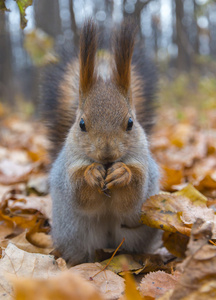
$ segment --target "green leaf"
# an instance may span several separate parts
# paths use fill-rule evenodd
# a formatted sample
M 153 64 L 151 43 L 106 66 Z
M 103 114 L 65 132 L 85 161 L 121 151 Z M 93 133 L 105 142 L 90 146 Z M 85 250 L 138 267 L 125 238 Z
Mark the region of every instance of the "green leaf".
M 27 23 L 27 19 L 25 18 L 26 14 L 25 12 L 26 8 L 32 5 L 33 0 L 16 0 L 16 2 L 18 6 L 20 13 L 20 25 L 23 30 L 26 27 Z

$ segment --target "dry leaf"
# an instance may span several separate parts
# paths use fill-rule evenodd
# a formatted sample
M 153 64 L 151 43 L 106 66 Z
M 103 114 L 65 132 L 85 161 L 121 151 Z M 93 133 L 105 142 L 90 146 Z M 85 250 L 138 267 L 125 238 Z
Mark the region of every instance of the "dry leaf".
M 185 188 L 181 191 L 172 194 L 164 193 L 150 197 L 142 206 L 142 212 L 141 219 L 142 223 L 147 225 L 161 229 L 165 231 L 172 232 L 179 232 L 185 235 L 190 236 L 191 228 L 198 218 L 203 219 L 216 225 L 216 217 L 213 210 L 208 208 L 204 203 L 203 198 L 198 196 L 198 192 L 194 189 L 194 193 L 192 193 L 192 189 L 190 188 Z M 213 238 L 216 238 L 216 226 L 214 226 L 213 231 Z M 194 201 L 195 197 L 198 200 Z
M 124 270 L 124 266 L 126 263 L 127 267 L 127 270 L 132 272 L 136 272 L 138 270 L 143 269 L 143 265 L 134 260 L 133 256 L 128 254 L 121 254 L 123 255 L 118 255 L 113 258 L 111 262 L 107 268 L 107 270 L 109 270 L 117 274 L 123 271 Z M 110 259 L 108 259 L 99 263 L 103 266 L 103 267 L 107 265 L 107 264 Z
M 187 247 L 188 242 L 189 240 L 188 236 L 186 236 L 180 233 L 176 232 L 177 233 L 168 232 L 164 232 L 163 237 L 163 243 L 167 250 L 175 256 L 179 258 L 184 258 Z
M 26 236 L 27 240 L 33 245 L 40 248 L 45 248 L 45 249 L 49 248 L 53 250 L 53 244 L 51 236 L 43 232 L 28 232 Z
M 175 272 L 173 275 L 165 273 L 166 272 L 160 271 L 156 271 L 158 272 L 151 272 L 144 277 L 141 282 L 139 289 L 142 296 L 149 296 L 153 298 L 157 298 L 157 297 L 161 296 L 167 291 L 174 288 L 181 274 L 179 272 Z
M 56 299 L 63 300 L 102 300 L 104 299 L 94 287 L 90 283 L 83 279 L 78 275 L 73 274 L 70 272 L 64 272 L 54 277 L 47 279 L 29 279 L 31 278 L 23 279 L 13 279 L 13 281 L 15 292 L 15 300 L 52 300 Z
M 101 293 L 105 298 L 106 299 L 114 299 L 118 298 L 123 294 L 124 290 L 124 279 L 117 275 L 115 273 L 108 270 L 103 271 L 96 276 L 90 281 L 91 278 L 102 269 L 102 266 L 98 263 L 99 264 L 90 263 L 86 263 L 84 264 L 78 265 L 69 269 L 69 271 L 73 273 L 74 274 L 78 274 L 88 281 L 92 283 Z
M 0 298 L 9 299 L 13 299 L 13 289 L 11 284 L 8 280 L 8 277 L 12 275 L 16 276 L 17 278 L 21 277 L 38 278 L 45 279 L 55 275 L 59 273 L 60 271 L 55 261 L 53 256 L 31 253 L 21 250 L 11 243 L 10 243 L 5 250 L 3 256 L 0 260 L 0 283 L 1 281 L 0 290 Z
M 22 250 L 32 253 L 50 254 L 53 250 L 53 248 L 37 247 L 29 242 L 26 238 L 27 232 L 26 234 L 26 231 L 19 235 L 9 240 L 6 240 L 0 241 L 0 246 L 6 248 L 10 242 L 11 243 L 13 244 L 17 247 Z
M 0 183 L 9 185 L 10 184 L 15 184 L 15 183 L 27 181 L 29 175 L 38 164 L 31 164 L 23 165 L 16 163 L 13 161 L 6 159 L 5 159 L 0 162 Z
M 192 293 L 196 292 L 198 288 L 200 288 L 211 280 L 215 280 L 216 260 L 216 246 L 206 244 L 211 236 L 211 224 L 205 223 L 201 220 L 198 220 L 193 227 L 187 253 L 188 255 L 186 259 L 178 267 L 179 270 L 183 271 L 183 273 L 175 287 L 172 295 L 169 299 L 175 300 L 184 299 L 184 297 L 188 296 Z
M 18 210 L 32 210 L 32 209 L 36 210 L 40 212 L 44 215 L 45 218 L 50 219 L 51 217 L 52 203 L 50 195 L 44 196 L 42 197 L 30 196 L 16 195 L 12 198 L 14 199 L 8 200 L 8 207 L 9 209 Z
M 128 300 L 143 300 L 143 299 L 140 294 L 138 290 L 137 291 L 137 286 L 135 281 L 131 274 L 130 275 L 127 271 L 124 277 L 125 279 L 125 298 Z

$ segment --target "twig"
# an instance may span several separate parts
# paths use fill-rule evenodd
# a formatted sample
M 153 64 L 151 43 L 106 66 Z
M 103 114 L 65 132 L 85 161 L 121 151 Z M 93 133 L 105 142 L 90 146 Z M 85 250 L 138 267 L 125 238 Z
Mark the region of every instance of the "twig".
M 108 262 L 101 270 L 91 277 L 88 279 L 93 280 L 93 278 L 103 271 L 108 267 L 112 260 L 115 255 L 124 242 L 125 240 L 125 238 L 123 238 L 123 239 L 119 245 L 116 249 Z
M 208 241 L 215 246 L 216 246 L 216 243 L 215 243 L 211 240 Z

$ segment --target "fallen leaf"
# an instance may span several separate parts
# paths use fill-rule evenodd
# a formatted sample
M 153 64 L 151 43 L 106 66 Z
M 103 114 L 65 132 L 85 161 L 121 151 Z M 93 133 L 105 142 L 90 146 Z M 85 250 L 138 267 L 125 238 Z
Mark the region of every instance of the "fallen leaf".
M 125 298 L 128 300 L 143 300 L 143 299 L 140 294 L 138 290 L 137 291 L 137 286 L 135 281 L 131 274 L 130 275 L 127 271 L 124 277 L 125 281 Z
M 53 251 L 53 248 L 37 247 L 29 242 L 26 237 L 27 233 L 25 230 L 24 232 L 17 236 L 11 239 L 0 241 L 0 246 L 6 248 L 10 242 L 11 243 L 13 244 L 17 247 L 22 250 L 26 251 L 30 253 L 34 253 L 49 254 Z
M 114 257 L 107 268 L 106 269 L 111 271 L 117 274 L 123 271 L 125 263 L 127 266 L 127 270 L 132 272 L 136 272 L 138 270 L 143 269 L 143 265 L 134 260 L 133 256 L 128 254 L 122 254 Z M 105 266 L 106 266 L 109 260 L 109 259 L 106 260 L 99 263 L 104 267 Z
M 140 285 L 139 289 L 142 296 L 149 296 L 153 298 L 156 298 L 163 295 L 166 292 L 171 289 L 173 289 L 176 285 L 181 274 L 179 272 L 175 272 L 173 275 L 165 273 L 164 271 L 158 271 L 156 272 L 151 272 L 144 277 L 141 282 Z
M 175 167 L 173 166 L 172 168 L 164 165 L 161 165 L 162 171 L 162 177 L 161 184 L 163 188 L 164 189 L 169 191 L 173 191 L 172 190 L 173 185 L 177 185 L 182 183 L 183 179 L 183 168 L 179 167 L 180 166 Z
M 216 297 L 216 283 L 215 279 L 210 279 L 209 281 L 203 284 L 195 291 L 189 294 L 182 299 L 185 300 L 207 300 L 205 299 L 212 300 L 210 299 L 214 300 Z
M 47 195 L 49 192 L 49 188 L 48 175 L 42 174 L 40 174 L 36 176 L 31 176 L 27 184 L 27 190 L 28 194 L 32 192 L 37 194 L 38 195 Z
M 58 267 L 55 261 L 53 256 L 31 253 L 21 250 L 11 243 L 10 242 L 5 250 L 3 256 L 0 260 L 0 298 L 9 299 L 14 299 L 12 284 L 8 280 L 8 276 L 14 275 L 18 278 L 22 277 L 37 278 L 45 279 L 58 274 L 60 272 Z
M 97 264 L 93 263 L 86 263 L 84 264 L 78 265 L 69 269 L 69 271 L 73 273 L 74 274 L 78 274 L 95 286 L 101 293 L 104 297 L 106 299 L 114 299 L 118 298 L 123 294 L 124 290 L 124 279 L 117 275 L 113 272 L 106 270 L 103 271 L 93 278 L 93 280 L 90 280 L 94 275 L 102 269 L 102 267 L 98 262 Z
M 199 220 L 193 225 L 190 241 L 188 245 L 187 257 L 178 267 L 182 274 L 177 283 L 170 298 L 171 300 L 185 299 L 184 297 L 189 297 L 190 293 L 194 293 L 200 288 L 212 280 L 215 280 L 216 260 L 216 247 L 212 245 L 206 244 L 211 236 L 211 224 Z
M 8 185 L 17 183 L 27 181 L 29 175 L 37 165 L 38 164 L 30 164 L 24 165 L 16 163 L 14 161 L 6 159 L 5 159 L 0 162 L 0 183 L 3 184 Z
M 193 191 L 196 193 L 189 193 L 193 190 L 189 187 L 182 190 L 183 192 L 179 191 L 173 194 L 163 193 L 151 197 L 143 204 L 142 209 L 141 221 L 144 224 L 170 232 L 179 232 L 185 235 L 190 236 L 191 228 L 198 218 L 200 218 L 212 223 L 212 224 L 216 225 L 216 217 L 213 210 L 208 208 L 205 202 L 202 197 L 197 194 L 196 190 Z M 214 226 L 213 231 L 213 238 L 216 238 L 216 226 Z M 195 197 L 198 200 L 194 201 Z
M 59 299 L 64 300 L 79 300 L 83 299 L 88 300 L 103 300 L 104 298 L 99 293 L 93 285 L 88 282 L 78 275 L 73 274 L 70 272 L 64 272 L 54 277 L 47 279 L 33 279 L 29 278 L 23 279 L 12 279 L 15 291 L 15 300 L 38 300 L 40 299 L 47 300 Z
M 189 240 L 188 236 L 186 236 L 180 233 L 176 232 L 177 233 L 168 232 L 164 232 L 163 237 L 163 244 L 167 249 L 167 250 L 175 256 L 179 258 L 185 258 L 185 254 L 187 247 L 188 242 Z
M 29 231 L 26 236 L 27 240 L 33 245 L 40 248 L 45 248 L 45 249 L 49 248 L 52 250 L 49 253 L 53 250 L 53 245 L 51 236 L 43 232 L 33 232 Z
M 9 198 L 8 203 L 8 207 L 9 209 L 18 210 L 18 209 L 23 210 L 36 210 L 40 212 L 44 215 L 45 218 L 50 219 L 51 217 L 52 203 L 50 195 L 45 196 L 41 197 L 32 196 L 16 195 L 14 197 L 13 195 L 13 200 Z

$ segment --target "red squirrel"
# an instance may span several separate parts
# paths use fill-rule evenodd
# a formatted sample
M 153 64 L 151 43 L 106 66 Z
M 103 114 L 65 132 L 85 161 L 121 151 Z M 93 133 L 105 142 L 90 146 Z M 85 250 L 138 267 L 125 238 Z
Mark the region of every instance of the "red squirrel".
M 50 176 L 50 188 L 53 205 L 53 213 L 52 235 L 55 247 L 71 265 L 94 260 L 95 249 L 104 248 L 116 248 L 125 237 L 125 241 L 122 247 L 125 251 L 142 253 L 152 251 L 159 231 L 139 223 L 141 208 L 146 199 L 159 192 L 159 173 L 157 165 L 150 153 L 148 138 L 153 122 L 156 81 L 155 72 L 151 63 L 145 58 L 143 51 L 134 49 L 136 30 L 135 26 L 128 21 L 124 21 L 114 35 L 111 51 L 98 50 L 97 27 L 91 19 L 84 23 L 80 38 L 80 49 L 78 57 L 71 58 L 63 65 L 56 66 L 47 73 L 43 88 L 44 114 L 48 125 L 50 138 L 52 142 L 51 154 L 53 161 Z

